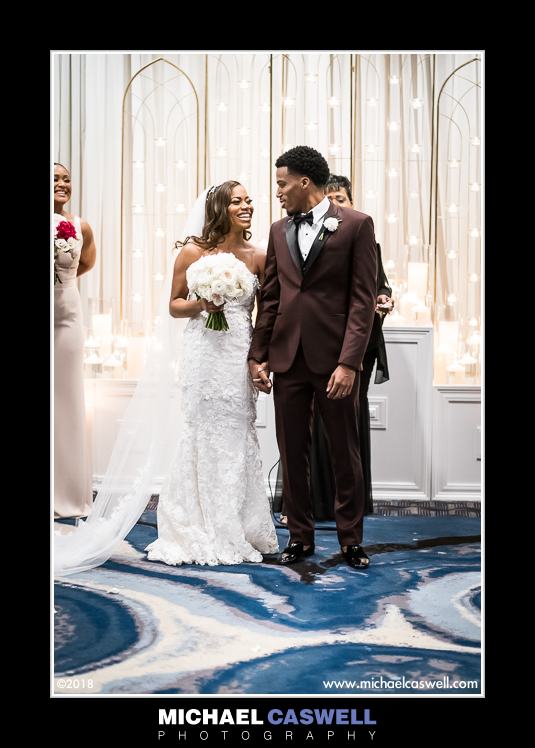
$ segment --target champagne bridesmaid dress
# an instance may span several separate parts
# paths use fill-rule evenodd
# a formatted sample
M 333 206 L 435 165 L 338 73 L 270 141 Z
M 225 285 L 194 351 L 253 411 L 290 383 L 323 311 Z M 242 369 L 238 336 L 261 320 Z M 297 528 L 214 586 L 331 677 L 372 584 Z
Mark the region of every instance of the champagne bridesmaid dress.
M 91 469 L 86 438 L 83 374 L 83 346 L 84 340 L 80 296 L 77 285 L 77 272 L 83 241 L 80 218 L 76 216 L 71 222 L 75 226 L 77 242 L 71 251 L 60 251 L 55 258 L 54 316 L 54 518 L 87 516 L 92 505 Z M 66 220 L 65 216 L 54 214 L 55 225 Z

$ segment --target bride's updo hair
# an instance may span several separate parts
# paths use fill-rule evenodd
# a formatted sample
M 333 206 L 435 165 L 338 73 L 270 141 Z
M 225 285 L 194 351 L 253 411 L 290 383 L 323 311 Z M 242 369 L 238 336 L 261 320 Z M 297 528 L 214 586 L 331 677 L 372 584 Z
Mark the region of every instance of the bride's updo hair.
M 205 222 L 201 237 L 193 236 L 188 237 L 182 242 L 177 242 L 177 247 L 192 241 L 203 249 L 211 249 L 222 243 L 230 230 L 230 222 L 228 214 L 228 208 L 231 202 L 233 189 L 242 183 L 233 180 L 229 180 L 217 186 L 213 186 L 207 193 L 205 209 Z M 244 240 L 249 240 L 252 235 L 250 231 L 244 229 L 243 234 Z

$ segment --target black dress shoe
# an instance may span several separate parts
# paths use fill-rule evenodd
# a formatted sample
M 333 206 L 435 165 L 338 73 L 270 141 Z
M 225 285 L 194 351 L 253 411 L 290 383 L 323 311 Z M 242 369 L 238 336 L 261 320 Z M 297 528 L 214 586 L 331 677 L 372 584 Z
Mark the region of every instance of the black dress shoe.
M 281 564 L 286 565 L 294 563 L 298 561 L 303 557 L 309 556 L 313 554 L 315 549 L 314 543 L 310 547 L 304 550 L 304 544 L 300 542 L 291 542 L 282 552 L 279 561 Z
M 346 552 L 342 550 L 342 554 L 349 565 L 354 568 L 367 568 L 370 562 L 368 557 L 361 545 L 351 545 L 346 547 Z

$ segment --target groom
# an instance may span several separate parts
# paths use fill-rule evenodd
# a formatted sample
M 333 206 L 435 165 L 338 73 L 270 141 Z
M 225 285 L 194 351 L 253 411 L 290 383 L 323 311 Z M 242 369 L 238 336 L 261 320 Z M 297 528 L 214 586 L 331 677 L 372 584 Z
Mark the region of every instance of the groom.
M 353 568 L 365 568 L 370 561 L 361 546 L 365 497 L 357 420 L 359 382 L 363 359 L 373 324 L 376 300 L 376 247 L 372 218 L 360 212 L 338 207 L 325 196 L 324 189 L 329 177 L 329 166 L 321 154 L 308 146 L 297 146 L 282 154 L 276 161 L 277 196 L 288 215 L 271 226 L 260 303 L 248 358 L 250 373 L 257 389 L 267 393 L 271 390 L 270 371 L 274 372 L 274 397 L 277 438 L 283 471 L 286 510 L 290 540 L 280 559 L 281 564 L 290 564 L 314 553 L 314 521 L 310 499 L 309 466 L 311 405 L 315 396 L 329 441 L 336 486 L 334 509 L 338 537 L 345 560 Z

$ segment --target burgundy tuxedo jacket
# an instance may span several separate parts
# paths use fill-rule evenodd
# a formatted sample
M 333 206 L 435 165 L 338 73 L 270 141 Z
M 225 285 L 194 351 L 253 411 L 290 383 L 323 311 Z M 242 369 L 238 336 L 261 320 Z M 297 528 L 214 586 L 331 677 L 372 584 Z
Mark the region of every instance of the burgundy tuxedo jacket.
M 354 209 L 341 208 L 331 203 L 324 220 L 333 217 L 338 221 L 337 228 L 330 232 L 323 224 L 304 264 L 297 244 L 297 228 L 291 216 L 281 219 L 271 226 L 267 252 L 264 282 L 262 286 L 256 322 L 248 357 L 260 362 L 268 361 L 272 371 L 282 373 L 288 371 L 294 360 L 300 341 L 309 368 L 315 373 L 331 374 L 339 363 L 360 371 L 374 319 L 377 290 L 377 255 L 372 218 Z

